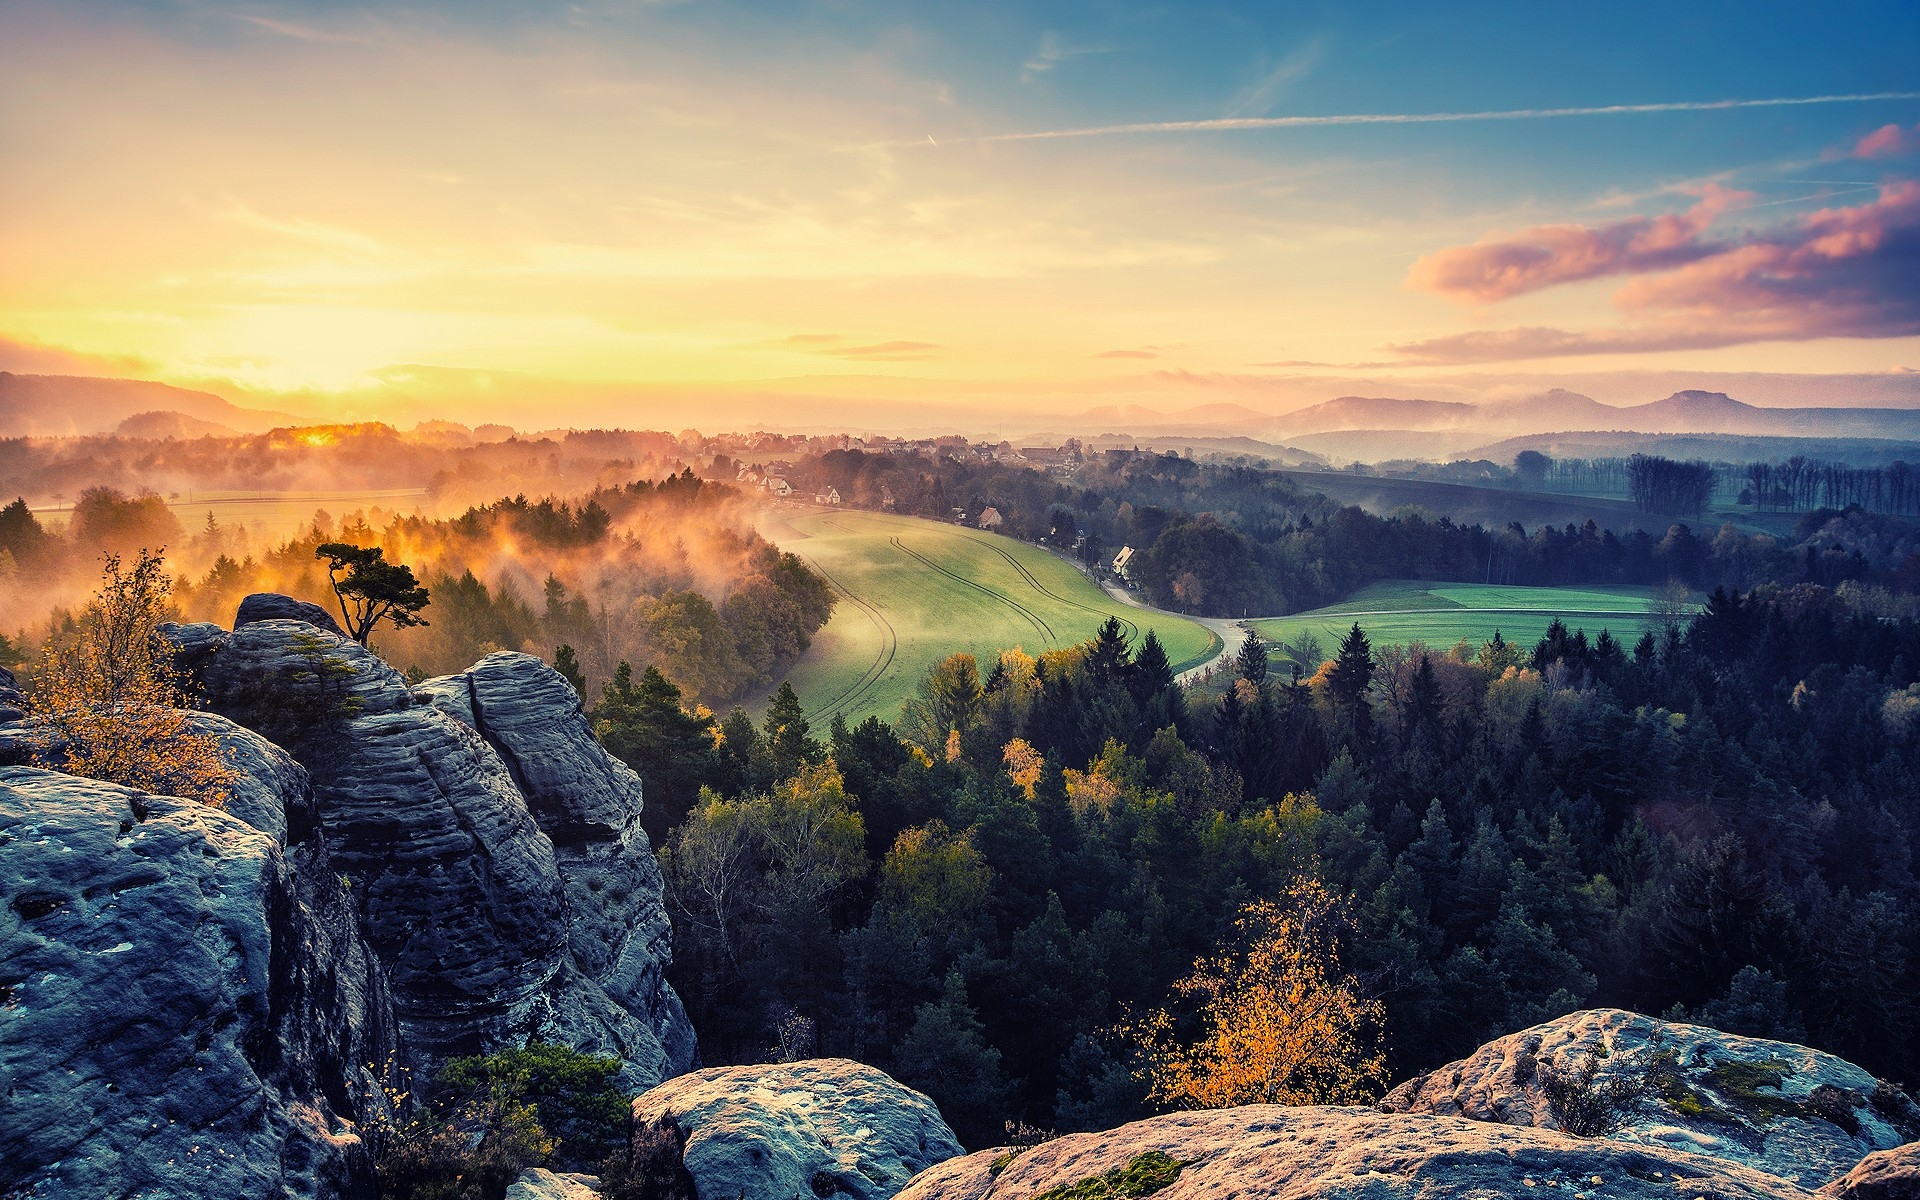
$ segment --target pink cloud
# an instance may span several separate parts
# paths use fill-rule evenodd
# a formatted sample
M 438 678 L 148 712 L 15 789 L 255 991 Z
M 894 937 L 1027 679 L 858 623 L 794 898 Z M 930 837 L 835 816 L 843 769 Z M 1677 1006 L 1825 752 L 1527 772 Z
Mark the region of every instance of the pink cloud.
M 1910 135 L 1898 125 L 1889 123 L 1862 138 L 1852 149 L 1852 156 L 1860 158 L 1890 157 L 1909 153 L 1920 145 L 1914 135 Z M 1920 127 L 1916 127 L 1915 134 L 1920 136 Z
M 1770 340 L 1803 340 L 1828 337 L 1884 338 L 1920 335 L 1920 182 L 1906 181 L 1886 185 L 1877 199 L 1862 205 L 1821 209 L 1782 226 L 1753 232 L 1737 240 L 1710 242 L 1694 235 L 1671 261 L 1656 256 L 1614 294 L 1615 306 L 1636 321 L 1621 329 L 1582 332 L 1543 328 L 1477 331 L 1395 346 L 1394 351 L 1420 362 L 1461 362 L 1715 347 Z M 1554 267 L 1534 271 L 1535 278 L 1551 278 Z
M 1407 285 L 1463 302 L 1494 302 L 1560 284 L 1678 266 L 1713 253 L 1700 239 L 1719 214 L 1750 195 L 1710 184 L 1700 191 L 1700 201 L 1684 213 L 1632 218 L 1593 227 L 1569 224 L 1532 227 L 1510 236 L 1489 238 L 1471 245 L 1448 248 L 1416 260 L 1409 272 Z

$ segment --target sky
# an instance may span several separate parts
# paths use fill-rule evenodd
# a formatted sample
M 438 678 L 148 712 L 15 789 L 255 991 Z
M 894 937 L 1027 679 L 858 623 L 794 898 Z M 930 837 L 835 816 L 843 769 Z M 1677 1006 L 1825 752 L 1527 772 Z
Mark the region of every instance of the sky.
M 1230 400 L 1273 411 L 1365 386 L 1375 394 L 1488 393 L 1555 384 L 1624 393 L 1672 376 L 1872 381 L 1920 371 L 1920 5 L 1905 3 L 1283 4 L 442 3 L 0 2 L 0 370 L 157 378 L 299 413 L 691 426 L 744 397 L 808 397 L 880 420 L 897 403 L 984 414 Z

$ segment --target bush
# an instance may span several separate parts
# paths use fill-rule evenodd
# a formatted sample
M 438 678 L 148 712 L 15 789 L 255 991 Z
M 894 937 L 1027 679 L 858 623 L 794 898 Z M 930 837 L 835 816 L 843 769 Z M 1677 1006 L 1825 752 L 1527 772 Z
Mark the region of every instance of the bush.
M 1589 1051 L 1578 1068 L 1569 1071 L 1543 1060 L 1538 1064 L 1537 1077 L 1552 1114 L 1562 1131 L 1577 1137 L 1596 1138 L 1609 1136 L 1630 1118 L 1648 1098 L 1668 1092 L 1677 1075 L 1672 1052 L 1664 1049 L 1658 1030 L 1644 1050 L 1622 1057 L 1605 1079 L 1599 1077 L 1603 1056 Z
M 629 1147 L 609 1157 L 599 1169 L 601 1195 L 608 1200 L 698 1200 L 694 1180 L 682 1161 L 686 1136 L 670 1116 L 664 1116 L 635 1129 Z
M 563 1046 L 530 1041 L 526 1048 L 452 1060 L 439 1075 L 454 1104 L 470 1104 L 495 1094 L 532 1107 L 542 1129 L 555 1140 L 553 1156 L 557 1165 L 566 1170 L 590 1171 L 627 1143 L 631 1098 L 614 1084 L 621 1066 L 615 1058 L 583 1054 Z

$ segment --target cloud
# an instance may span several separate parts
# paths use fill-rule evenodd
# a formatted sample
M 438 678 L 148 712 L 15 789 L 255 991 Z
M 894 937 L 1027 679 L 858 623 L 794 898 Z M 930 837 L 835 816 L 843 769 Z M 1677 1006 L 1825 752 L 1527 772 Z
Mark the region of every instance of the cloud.
M 891 340 L 859 344 L 848 344 L 857 340 L 847 335 L 814 333 L 793 334 L 776 344 L 811 354 L 860 361 L 918 361 L 933 357 L 929 352 L 938 349 L 937 344 L 910 340 Z
M 1048 31 L 1042 34 L 1039 44 L 1034 53 L 1022 65 L 1022 82 L 1031 82 L 1038 76 L 1050 71 L 1066 59 L 1109 52 L 1110 47 L 1092 46 L 1079 47 L 1066 45 L 1056 32 Z
M 1716 348 L 1752 339 L 1734 332 L 1639 329 L 1581 332 L 1545 327 L 1526 327 L 1501 330 L 1472 331 L 1388 347 L 1409 362 L 1436 365 L 1510 361 L 1594 354 L 1641 353 L 1671 350 Z
M 1154 359 L 1160 356 L 1152 350 L 1140 349 L 1116 349 L 1097 353 L 1091 357 L 1102 359 Z
M 1259 79 L 1237 94 L 1229 103 L 1227 110 L 1229 116 L 1238 117 L 1264 113 L 1297 82 L 1313 72 L 1324 53 L 1325 38 L 1315 38 L 1304 46 L 1284 57 Z
M 1573 225 L 1541 226 L 1420 257 L 1409 270 L 1407 286 L 1464 302 L 1497 301 L 1560 284 L 1614 275 L 1677 267 L 1714 253 L 1700 238 L 1722 212 L 1750 195 L 1710 184 L 1700 192 L 1701 200 L 1684 214 L 1629 218 L 1596 227 Z
M 1896 124 L 1889 123 L 1862 138 L 1852 149 L 1852 156 L 1860 158 L 1891 157 L 1908 154 L 1920 148 L 1920 126 L 1916 126 L 1913 133 L 1909 134 Z
M 1790 223 L 1723 242 L 1709 242 L 1696 234 L 1660 254 L 1648 253 L 1637 269 L 1646 273 L 1626 283 L 1614 296 L 1615 306 L 1638 320 L 1633 327 L 1587 332 L 1534 328 L 1471 332 L 1391 347 L 1413 361 L 1439 363 L 1705 348 L 1761 341 L 1789 341 L 1831 337 L 1886 338 L 1920 335 L 1920 181 L 1888 183 L 1870 204 L 1820 209 Z M 1575 241 L 1575 256 L 1568 266 L 1531 264 L 1522 281 L 1542 281 L 1503 292 L 1491 284 L 1484 290 L 1493 298 L 1592 274 L 1580 253 L 1588 244 Z
M 942 143 L 1000 142 L 1144 134 L 1228 131 L 1384 124 L 1419 124 L 1550 119 L 1574 117 L 1713 111 L 1920 99 L 1920 93 L 1906 91 L 1706 101 L 1423 113 L 1357 114 L 1269 117 L 1238 116 L 1209 119 L 1133 123 L 943 138 Z M 925 144 L 917 138 L 893 143 L 897 145 Z M 1049 60 L 1042 71 L 1054 65 Z

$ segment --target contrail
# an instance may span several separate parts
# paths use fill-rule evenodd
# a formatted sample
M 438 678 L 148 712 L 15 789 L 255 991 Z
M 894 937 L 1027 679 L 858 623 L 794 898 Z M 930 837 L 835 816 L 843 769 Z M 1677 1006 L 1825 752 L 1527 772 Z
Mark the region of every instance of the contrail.
M 1570 117 L 1708 111 L 1920 99 L 1920 92 L 1909 91 L 1774 98 L 1454 112 L 1222 118 L 1183 121 L 1151 122 L 948 138 L 952 142 L 998 142 L 1159 133 L 1200 132 L 1382 124 L 1407 124 L 1544 119 Z

